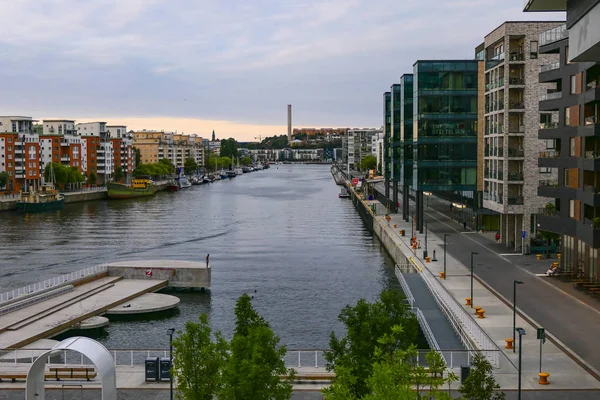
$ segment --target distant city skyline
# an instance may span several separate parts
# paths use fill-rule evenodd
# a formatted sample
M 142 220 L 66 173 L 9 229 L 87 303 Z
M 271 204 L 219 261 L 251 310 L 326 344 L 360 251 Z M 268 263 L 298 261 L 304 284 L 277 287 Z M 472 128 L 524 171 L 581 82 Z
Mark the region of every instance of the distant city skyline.
M 220 137 L 231 136 L 241 140 L 286 133 L 286 105 L 293 104 L 293 127 L 381 127 L 381 94 L 404 73 L 410 73 L 415 60 L 473 58 L 475 48 L 485 34 L 507 20 L 563 20 L 564 13 L 522 13 L 523 0 L 487 0 L 476 2 L 431 0 L 426 4 L 416 1 L 308 0 L 300 4 L 284 4 L 270 0 L 258 0 L 249 5 L 241 0 L 223 2 L 180 0 L 101 0 L 77 1 L 24 0 L 4 3 L 0 20 L 0 53 L 2 60 L 3 95 L 0 99 L 0 114 L 28 115 L 41 119 L 48 115 L 88 121 L 100 118 L 111 123 L 121 123 L 140 128 L 173 130 L 208 135 L 214 128 Z

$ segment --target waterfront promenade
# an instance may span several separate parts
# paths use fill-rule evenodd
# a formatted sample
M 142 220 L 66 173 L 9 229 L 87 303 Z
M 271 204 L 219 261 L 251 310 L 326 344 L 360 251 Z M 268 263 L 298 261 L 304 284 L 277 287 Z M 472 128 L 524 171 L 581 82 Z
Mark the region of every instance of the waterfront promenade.
M 491 245 L 489 236 L 471 232 L 462 232 L 462 223 L 460 226 L 443 213 L 432 209 L 426 209 L 428 253 L 431 257 L 436 250 L 437 262 L 425 262 L 423 255 L 425 248 L 425 234 L 417 234 L 417 239 L 421 241 L 422 248 L 411 252 L 414 259 L 438 277 L 443 268 L 443 233 L 451 234 L 447 241 L 447 280 L 440 280 L 459 302 L 465 305 L 465 298 L 470 297 L 470 261 L 471 251 L 479 252 L 475 257 L 474 304 L 486 310 L 486 319 L 475 319 L 503 350 L 504 356 L 516 366 L 512 374 L 496 373 L 497 379 L 504 389 L 514 388 L 517 382 L 516 375 L 517 353 L 504 349 L 506 338 L 512 337 L 512 303 L 513 280 L 518 279 L 525 283 L 518 287 L 518 309 L 517 326 L 523 327 L 527 333 L 523 338 L 523 387 L 531 389 L 567 389 L 600 388 L 598 379 L 596 341 L 600 320 L 597 310 L 546 282 L 549 278 L 536 276 L 535 272 L 521 268 L 511 263 L 512 257 Z M 399 245 L 409 246 L 412 229 L 410 222 L 403 222 L 400 214 L 392 214 L 388 225 L 384 215 L 384 208 L 379 202 L 366 202 L 370 204 L 376 204 L 380 215 L 376 216 L 376 223 L 385 226 L 387 234 Z M 539 342 L 536 338 L 536 327 L 545 327 L 550 340 L 543 345 L 542 370 L 551 374 L 550 379 L 551 385 L 543 387 L 537 383 L 539 368 Z M 406 236 L 400 237 L 399 229 L 406 230 Z

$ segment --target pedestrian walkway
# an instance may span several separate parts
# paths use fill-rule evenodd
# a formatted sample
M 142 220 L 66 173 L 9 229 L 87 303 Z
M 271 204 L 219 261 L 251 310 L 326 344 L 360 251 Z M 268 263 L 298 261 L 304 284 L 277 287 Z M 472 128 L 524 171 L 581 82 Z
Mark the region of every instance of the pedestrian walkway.
M 488 258 L 492 256 L 482 244 L 467 245 L 473 235 L 460 232 L 449 225 L 452 221 L 440 215 L 433 216 L 427 212 L 428 223 L 427 244 L 430 255 L 436 250 L 438 262 L 425 262 L 422 252 L 423 248 L 409 255 L 438 278 L 443 269 L 443 239 L 435 233 L 451 233 L 447 247 L 447 275 L 445 280 L 437 278 L 466 311 L 472 312 L 471 307 L 465 305 L 465 298 L 470 297 L 470 269 L 468 269 L 471 247 L 481 254 L 475 255 L 475 276 L 479 277 L 488 271 L 493 271 L 492 282 L 503 282 L 499 285 L 506 291 L 510 288 L 512 298 L 513 277 L 507 275 L 510 271 L 498 268 L 496 261 Z M 557 340 L 547 341 L 543 346 L 542 371 L 549 372 L 551 385 L 543 386 L 538 384 L 540 368 L 540 343 L 536 338 L 536 327 L 541 326 L 523 312 L 522 305 L 527 305 L 532 309 L 544 309 L 545 297 L 536 295 L 536 291 L 531 289 L 531 279 L 541 279 L 533 275 L 524 284 L 519 286 L 519 307 L 521 312 L 516 319 L 516 326 L 524 328 L 527 333 L 523 338 L 522 368 L 523 366 L 523 388 L 535 389 L 560 388 L 567 389 L 600 388 L 600 382 L 572 359 L 564 350 L 568 349 Z M 512 338 L 512 307 L 499 296 L 494 289 L 485 283 L 486 278 L 474 279 L 473 294 L 474 305 L 483 307 L 486 319 L 473 319 L 487 334 L 502 351 L 502 357 L 506 362 L 501 362 L 501 368 L 495 371 L 497 380 L 503 389 L 514 389 L 517 385 L 518 352 L 505 349 L 507 338 Z M 387 232 L 394 231 L 393 240 L 401 247 L 409 247 L 411 227 L 410 222 L 404 222 L 399 214 L 394 214 L 388 223 L 382 214 L 376 217 L 377 223 L 385 227 Z M 598 335 L 589 331 L 585 334 L 578 325 L 577 332 L 566 336 L 572 339 L 582 336 L 595 339 Z M 417 238 L 425 246 L 425 234 L 418 234 Z M 546 326 L 549 336 L 555 337 L 554 330 Z M 398 231 L 402 229 L 410 233 L 402 238 Z M 556 318 L 567 310 L 559 310 Z

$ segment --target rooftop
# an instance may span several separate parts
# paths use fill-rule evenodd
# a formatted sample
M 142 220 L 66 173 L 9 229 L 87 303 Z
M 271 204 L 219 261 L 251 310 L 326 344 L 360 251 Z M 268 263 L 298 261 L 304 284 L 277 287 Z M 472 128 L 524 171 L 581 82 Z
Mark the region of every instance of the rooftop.
M 552 12 L 559 11 L 567 11 L 567 0 L 525 0 L 524 9 L 525 12 L 546 11 Z

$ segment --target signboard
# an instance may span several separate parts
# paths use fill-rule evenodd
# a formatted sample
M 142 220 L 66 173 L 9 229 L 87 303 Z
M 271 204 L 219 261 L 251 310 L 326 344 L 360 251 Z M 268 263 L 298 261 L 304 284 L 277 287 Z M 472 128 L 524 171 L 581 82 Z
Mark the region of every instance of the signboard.
M 522 238 L 525 238 L 526 236 L 526 231 L 522 231 Z
M 358 184 L 359 180 L 358 178 L 353 178 L 352 181 L 352 185 L 356 186 Z
M 148 277 L 152 277 L 153 273 L 152 274 L 152 270 L 147 270 L 146 269 L 145 274 Z
M 537 339 L 542 340 L 542 343 L 545 343 L 546 339 L 545 330 L 545 328 L 537 328 Z

